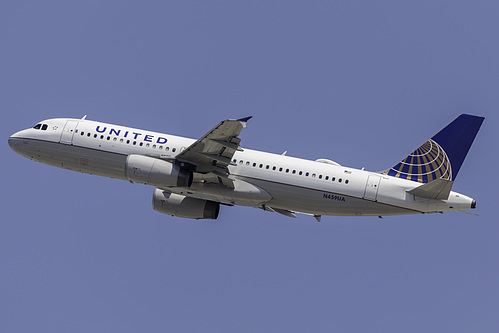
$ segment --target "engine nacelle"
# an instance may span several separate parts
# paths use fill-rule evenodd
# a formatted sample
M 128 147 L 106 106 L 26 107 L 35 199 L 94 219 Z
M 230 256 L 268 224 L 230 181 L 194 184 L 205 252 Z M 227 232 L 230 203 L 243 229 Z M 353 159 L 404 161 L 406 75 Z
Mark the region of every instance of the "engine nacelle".
M 166 192 L 156 188 L 153 195 L 153 209 L 158 212 L 178 217 L 196 219 L 217 219 L 219 212 L 220 204 L 216 202 L 193 198 L 177 194 Z
M 141 155 L 129 155 L 126 161 L 125 172 L 127 179 L 134 182 L 141 183 L 158 187 L 190 187 L 193 180 L 193 175 L 190 171 L 183 169 L 179 166 L 169 162 L 159 159 Z

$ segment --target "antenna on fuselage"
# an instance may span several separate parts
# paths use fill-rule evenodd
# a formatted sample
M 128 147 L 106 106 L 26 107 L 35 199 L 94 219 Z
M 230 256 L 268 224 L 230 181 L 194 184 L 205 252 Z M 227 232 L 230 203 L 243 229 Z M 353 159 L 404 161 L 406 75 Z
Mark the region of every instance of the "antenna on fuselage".
M 85 120 L 87 116 L 88 115 L 84 115 L 81 119 L 81 120 Z

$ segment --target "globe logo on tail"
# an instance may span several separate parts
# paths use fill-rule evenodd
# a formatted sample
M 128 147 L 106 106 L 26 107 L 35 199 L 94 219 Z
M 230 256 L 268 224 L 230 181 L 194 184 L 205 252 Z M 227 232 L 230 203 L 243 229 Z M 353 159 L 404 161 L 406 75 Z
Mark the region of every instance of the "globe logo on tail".
M 452 180 L 452 170 L 450 161 L 447 155 L 441 146 L 435 141 L 430 139 L 422 145 L 395 166 L 384 173 L 385 174 L 399 178 L 415 181 L 423 183 L 427 183 L 440 178 Z

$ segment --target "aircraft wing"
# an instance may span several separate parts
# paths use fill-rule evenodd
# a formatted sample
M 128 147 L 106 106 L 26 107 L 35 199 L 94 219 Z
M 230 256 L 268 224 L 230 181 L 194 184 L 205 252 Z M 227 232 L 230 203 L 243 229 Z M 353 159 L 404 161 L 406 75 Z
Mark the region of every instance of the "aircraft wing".
M 220 182 L 229 187 L 233 187 L 232 181 L 228 178 L 229 174 L 228 167 L 232 162 L 232 158 L 236 151 L 242 149 L 238 146 L 241 140 L 238 136 L 243 128 L 245 127 L 247 122 L 251 117 L 247 117 L 236 120 L 225 120 L 221 122 L 206 134 L 176 156 L 177 161 L 184 164 L 183 167 L 198 173 L 209 174 L 218 178 Z

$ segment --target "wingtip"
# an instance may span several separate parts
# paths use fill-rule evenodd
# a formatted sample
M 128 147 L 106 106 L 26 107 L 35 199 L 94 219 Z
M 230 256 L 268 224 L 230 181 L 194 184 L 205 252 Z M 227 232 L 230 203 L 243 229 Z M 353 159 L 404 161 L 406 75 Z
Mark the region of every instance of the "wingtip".
M 246 122 L 252 118 L 254 116 L 248 116 L 250 117 L 240 118 L 242 119 L 236 119 L 241 122 Z

